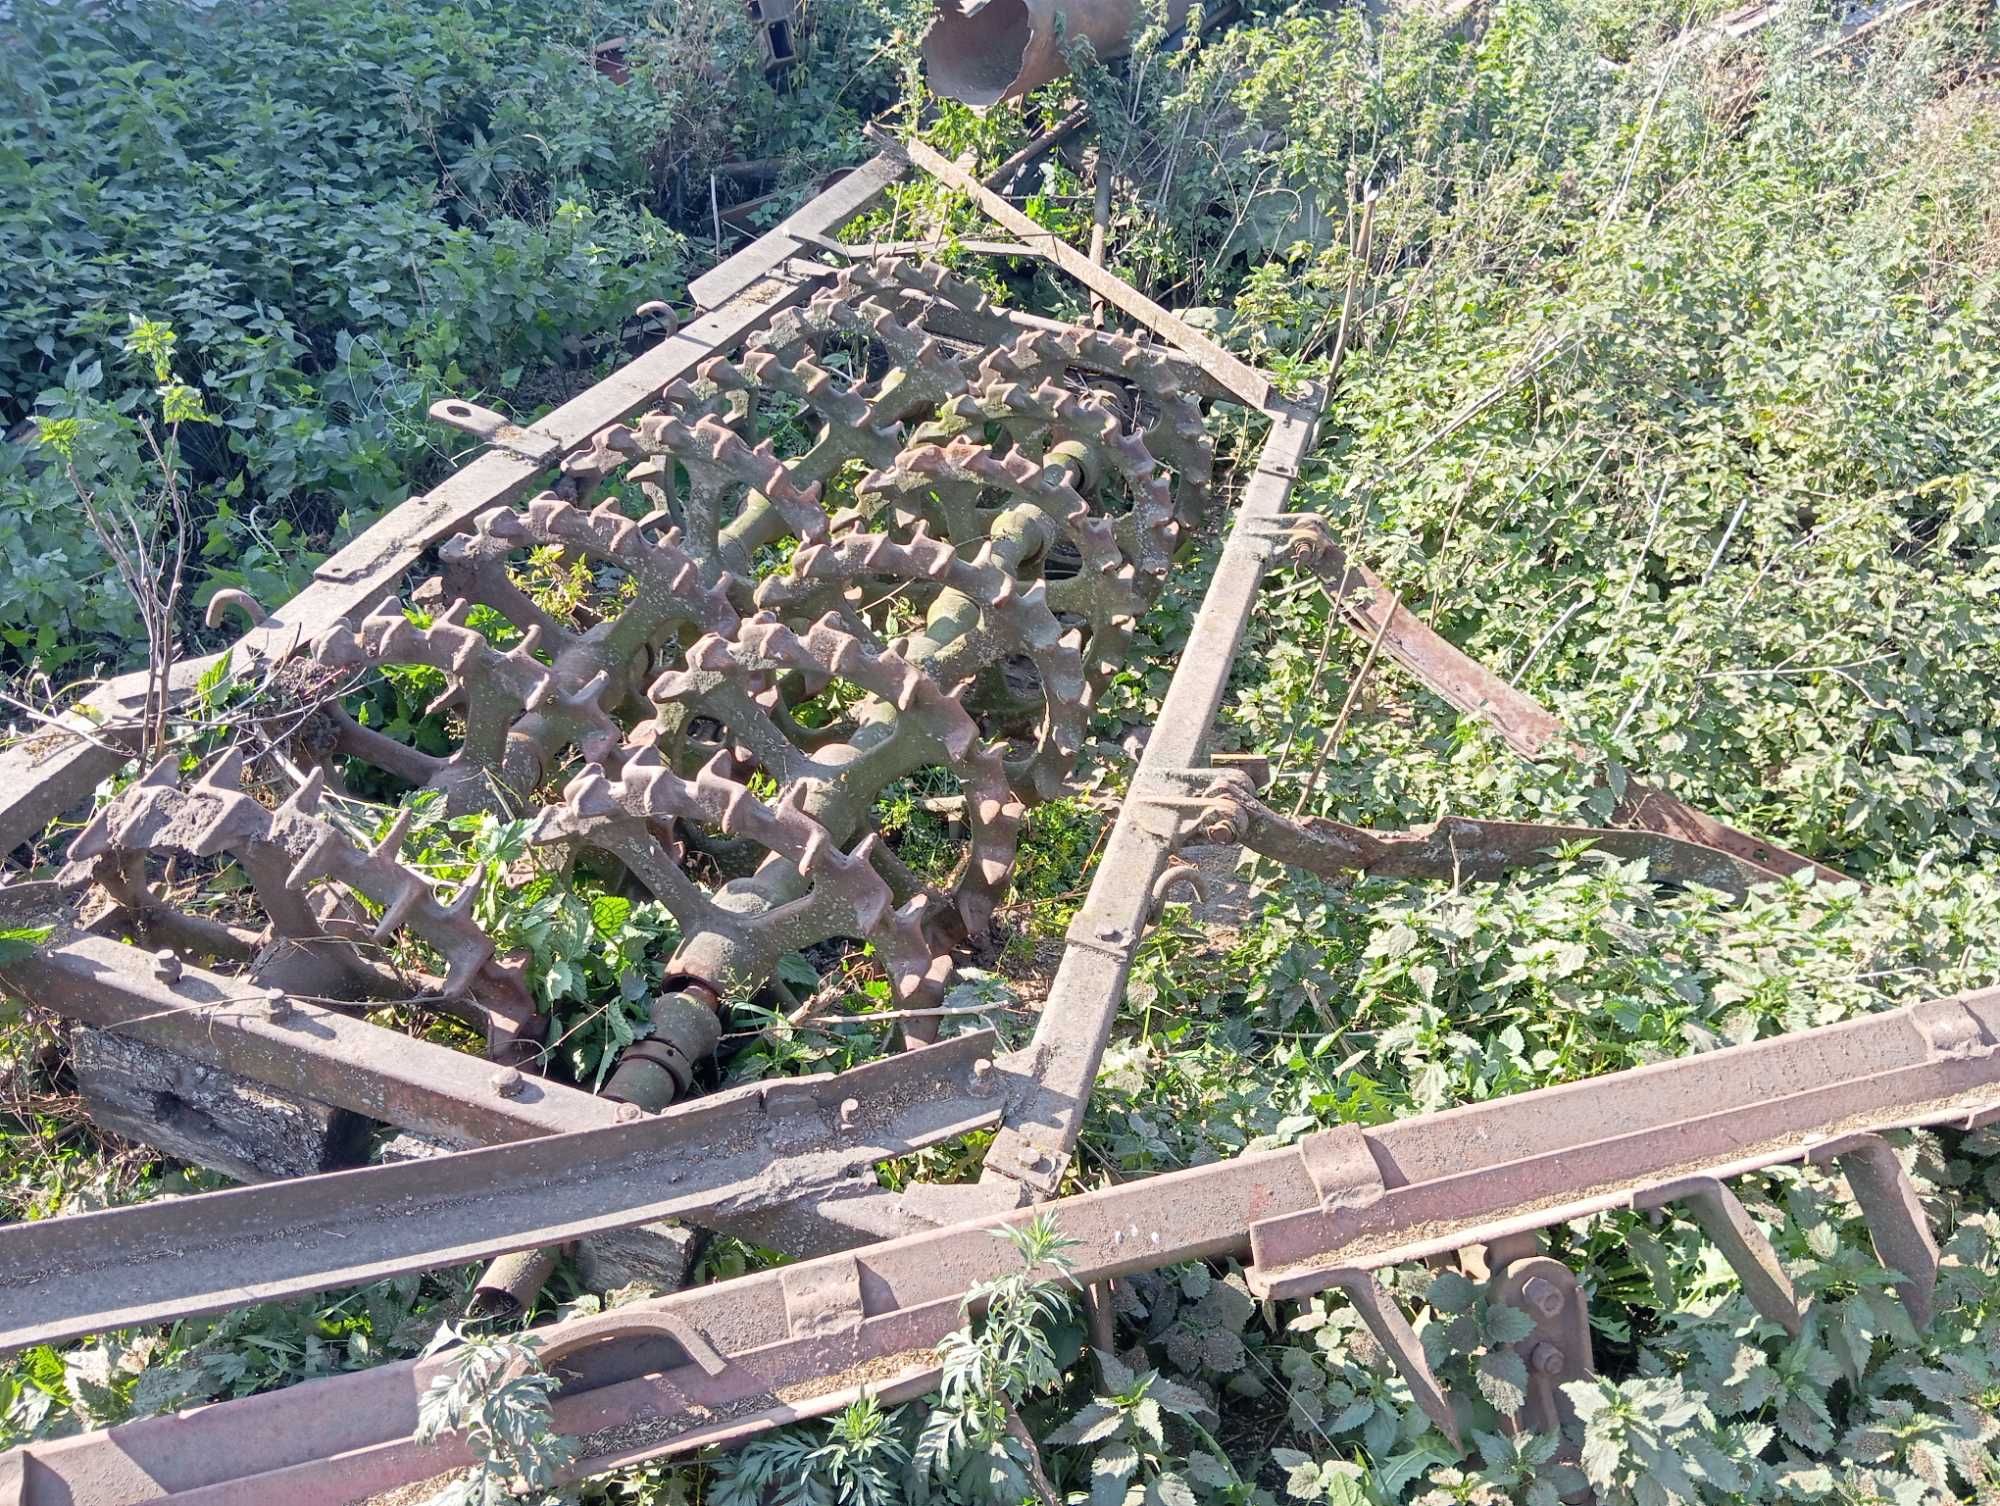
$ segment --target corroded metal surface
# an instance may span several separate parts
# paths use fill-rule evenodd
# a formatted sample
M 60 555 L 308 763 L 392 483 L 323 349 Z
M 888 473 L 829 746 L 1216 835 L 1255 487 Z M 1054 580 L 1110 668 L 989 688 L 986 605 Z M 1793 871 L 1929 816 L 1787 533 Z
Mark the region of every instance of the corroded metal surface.
M 1044 1208 L 1071 1240 L 1072 1275 L 1083 1283 L 1194 1259 L 1241 1257 L 1260 1296 L 1343 1288 L 1448 1430 L 1456 1426 L 1447 1395 L 1415 1344 L 1397 1342 L 1409 1323 L 1371 1273 L 1441 1251 L 1488 1245 L 1595 1211 L 1656 1204 L 1673 1211 L 1716 1180 L 1808 1158 L 1837 1157 L 1851 1179 L 1859 1165 L 1878 1180 L 1863 1205 L 1874 1216 L 1909 1197 L 1907 1176 L 1873 1131 L 1911 1125 L 1973 1125 L 2000 1115 L 2000 991 L 1991 991 L 1381 1126 L 1324 1131 L 1292 1147 L 1062 1198 Z M 925 1233 L 540 1329 L 545 1362 L 569 1379 L 554 1409 L 555 1427 L 579 1441 L 574 1474 L 692 1449 L 842 1407 L 861 1390 L 893 1401 L 935 1381 L 934 1345 L 961 1321 L 961 1299 L 976 1283 L 1004 1275 L 1017 1257 L 988 1221 Z M 449 1357 L 395 1365 L 29 1448 L 18 1462 L 22 1506 L 90 1499 L 105 1506 L 158 1498 L 207 1503 L 281 1499 L 311 1506 L 350 1502 L 470 1462 L 459 1442 L 415 1443 L 417 1399 Z M 1537 1362 L 1575 1375 L 1589 1368 L 1588 1344 L 1550 1262 L 1509 1258 L 1495 1274 L 1498 1290 L 1545 1314 L 1536 1343 L 1570 1346 Z M 1904 1304 L 1922 1322 L 1936 1266 L 1926 1233 L 1887 1214 L 1884 1257 L 1901 1275 Z M 1723 1248 L 1765 1291 L 1784 1274 Z M 1814 1139 L 1838 1123 L 1839 1139 Z
M 282 703 L 246 745 L 158 763 L 93 814 L 55 884 L 14 885 L 0 911 L 67 923 L 54 948 L 0 971 L 7 990 L 72 1018 L 370 1118 L 485 1149 L 0 1230 L 0 1345 L 37 1342 L 541 1246 L 675 1214 L 814 1259 L 543 1330 L 542 1355 L 568 1379 L 554 1413 L 584 1473 L 927 1387 L 966 1293 L 1014 1258 L 990 1227 L 1049 1200 L 1085 1281 L 1192 1259 L 1244 1258 L 1261 1296 L 1341 1289 L 1447 1434 L 1458 1414 L 1376 1270 L 1448 1254 L 1532 1312 L 1530 1421 L 1559 1421 L 1557 1378 L 1589 1372 L 1588 1318 L 1576 1280 L 1540 1252 L 1537 1231 L 1596 1211 L 1655 1206 L 1689 1218 L 1716 1243 L 1765 1317 L 1796 1331 L 1799 1299 L 1727 1180 L 1801 1158 L 1840 1166 L 1914 1322 L 1926 1321 L 1938 1254 L 1886 1131 L 2000 1115 L 2000 995 L 1979 994 L 1369 1129 L 1340 1127 L 1278 1151 L 1081 1195 L 1060 1196 L 1135 954 L 1198 835 L 1322 873 L 1489 879 L 1582 840 L 1672 881 L 1737 893 L 1808 861 L 1633 783 L 1610 830 L 1451 818 L 1405 833 L 1279 815 L 1261 800 L 1262 759 L 1208 750 L 1240 644 L 1270 572 L 1314 571 L 1357 633 L 1529 758 L 1578 753 L 1548 712 L 1424 626 L 1291 501 L 1324 394 L 1287 395 L 921 148 L 890 148 L 691 287 L 704 312 L 635 363 L 532 426 L 447 401 L 439 413 L 494 448 L 331 559 L 300 598 L 251 620 L 230 664 Z M 429 1359 L 0 1454 L 0 1501 L 350 1502 L 465 1464 L 461 1440 L 414 1441 L 416 1397 L 447 1359 Z M 957 957 L 992 929 L 1029 807 L 1069 789 L 1094 703 L 1220 492 L 1235 505 L 1210 581 L 1027 1047 L 1007 1054 L 978 1034 L 924 1047 Z M 354 796 L 422 788 L 445 813 L 517 815 L 539 862 L 589 863 L 659 900 L 679 929 L 648 1035 L 628 1047 L 601 1094 L 538 1076 L 546 1028 L 525 969 L 477 920 L 492 873 L 440 884 L 399 818 Z M 914 159 L 1170 343 L 1073 328 L 994 307 L 973 287 L 916 260 L 813 260 Z M 703 1084 L 727 1007 L 769 991 L 782 958 L 821 945 L 870 949 L 911 1050 L 820 1078 L 775 1081 L 666 1107 Z M 0 755 L 0 839 L 17 846 L 116 772 L 131 752 L 130 687 L 113 682 L 58 732 Z M 884 796 L 915 775 L 955 792 L 961 860 L 927 883 L 879 833 Z M 456 735 L 419 750 L 355 716 L 349 692 L 384 675 L 425 683 Z M 988 1128 L 994 1133 L 976 1185 L 876 1184 L 875 1162 Z M 384 1002 L 454 1014 L 480 1031 L 491 1060 L 425 1043 L 359 1018 Z M 1234 399 L 1258 409 L 1269 430 L 1256 460 L 1215 476 L 1206 405 Z M 224 919 L 184 902 L 190 879 L 240 874 L 242 899 Z M 518 1303 L 552 1263 L 530 1255 L 494 1278 Z M 177 670 L 182 694 L 215 661 Z

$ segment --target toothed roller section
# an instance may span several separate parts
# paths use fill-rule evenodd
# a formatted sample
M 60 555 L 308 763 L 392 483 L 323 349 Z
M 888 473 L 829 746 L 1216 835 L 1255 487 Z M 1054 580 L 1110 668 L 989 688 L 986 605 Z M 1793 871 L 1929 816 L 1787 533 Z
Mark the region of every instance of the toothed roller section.
M 278 935 L 321 937 L 326 933 L 296 904 L 312 886 L 332 883 L 367 899 L 380 913 L 372 931 L 377 942 L 405 929 L 428 945 L 446 965 L 441 994 L 471 1007 L 495 1044 L 514 1039 L 533 1021 L 536 1011 L 521 964 L 500 958 L 491 939 L 472 917 L 463 894 L 452 905 L 438 901 L 427 878 L 400 861 L 400 848 L 413 815 L 405 808 L 384 837 L 370 847 L 346 834 L 322 815 L 323 776 L 317 773 L 273 810 L 241 790 L 244 756 L 234 747 L 221 754 L 186 788 L 151 777 L 127 789 L 100 813 L 90 854 L 182 852 L 199 857 L 234 856 L 250 877 Z
M 1202 374 L 1172 353 L 1119 332 L 1031 325 L 935 264 L 891 257 L 839 269 L 751 333 L 706 357 L 558 458 L 553 490 L 484 512 L 438 547 L 439 570 L 407 599 L 331 625 L 312 647 L 333 671 L 425 666 L 440 679 L 432 704 L 451 756 L 409 750 L 356 716 L 338 748 L 275 810 L 244 792 L 242 758 L 222 757 L 184 789 L 176 767 L 155 768 L 76 839 L 74 870 L 130 894 L 129 854 L 163 844 L 202 858 L 237 857 L 279 933 L 370 956 L 401 933 L 420 937 L 444 959 L 447 987 L 498 1017 L 528 1004 L 526 986 L 478 928 L 479 877 L 448 895 L 400 860 L 404 826 L 377 844 L 355 842 L 325 804 L 359 761 L 444 794 L 447 811 L 529 815 L 539 843 L 589 846 L 611 856 L 676 915 L 683 937 L 668 972 L 745 998 L 767 983 L 786 954 L 840 936 L 873 943 L 901 1003 L 923 1007 L 942 998 L 956 944 L 987 932 L 1010 878 L 1027 806 L 1068 790 L 1094 701 L 1124 658 L 1188 531 L 1208 525 L 1214 450 L 1205 431 Z M 874 830 L 885 790 L 929 767 L 950 770 L 963 790 L 965 856 L 945 895 L 930 895 Z

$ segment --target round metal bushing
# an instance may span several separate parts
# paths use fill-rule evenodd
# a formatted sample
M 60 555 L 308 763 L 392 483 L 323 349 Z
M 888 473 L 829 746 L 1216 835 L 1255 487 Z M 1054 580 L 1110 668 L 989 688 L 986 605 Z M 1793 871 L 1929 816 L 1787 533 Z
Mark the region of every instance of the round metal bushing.
M 606 1087 L 606 1096 L 616 1101 L 631 1103 L 651 1111 L 663 1109 L 685 1095 L 694 1080 L 697 1064 L 712 1054 L 720 1043 L 720 1021 L 714 1009 L 685 991 L 658 995 L 651 1008 L 652 1034 L 624 1049 Z
M 1536 1372 L 1551 1376 L 1563 1374 L 1567 1366 L 1566 1355 L 1554 1344 L 1544 1341 L 1535 1344 L 1529 1355 L 1529 1363 Z

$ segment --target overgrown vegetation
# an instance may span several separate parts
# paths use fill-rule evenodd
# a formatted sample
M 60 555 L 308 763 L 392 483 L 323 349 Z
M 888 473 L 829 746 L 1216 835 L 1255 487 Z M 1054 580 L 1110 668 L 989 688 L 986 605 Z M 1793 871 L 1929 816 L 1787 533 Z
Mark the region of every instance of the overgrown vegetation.
M 1276 799 L 1397 827 L 1449 812 L 1601 820 L 1628 770 L 1867 880 L 1775 883 L 1735 906 L 1582 849 L 1491 888 L 1260 874 L 1249 920 L 1212 944 L 1176 910 L 1148 944 L 1093 1104 L 1078 1186 L 1830 1022 L 2000 977 L 1996 686 L 2000 686 L 2000 126 L 1991 20 L 1954 3 L 1832 52 L 1827 10 L 1799 0 L 1743 47 L 1703 31 L 1718 5 L 1667 12 L 1622 0 L 1495 0 L 1457 29 L 1424 12 L 1258 11 L 1218 36 L 1083 73 L 1113 193 L 1111 263 L 1286 377 L 1339 375 L 1320 459 L 1299 494 L 1428 621 L 1552 706 L 1592 752 L 1588 767 L 1528 765 L 1342 637 L 1317 591 L 1275 593 L 1253 628 L 1226 735 L 1281 760 Z M 204 579 L 276 596 L 337 532 L 433 472 L 422 404 L 444 387 L 536 410 L 615 356 L 629 308 L 701 264 L 707 166 L 728 150 L 819 165 L 859 148 L 849 122 L 895 93 L 940 148 L 997 163 L 1060 98 L 982 118 L 923 99 L 888 12 L 827 8 L 844 41 L 780 98 L 746 64 L 721 7 L 634 13 L 477 4 L 400 9 L 290 0 L 220 56 L 205 21 L 175 8 L 29 15 L 0 180 L 17 189 L 0 219 L 0 396 L 10 417 L 88 418 L 93 485 L 149 495 L 132 423 L 156 377 L 116 351 L 135 308 L 178 329 L 172 369 L 221 421 L 186 466 L 205 518 Z M 1432 1361 L 1470 1406 L 1464 1455 L 1442 1440 L 1340 1301 L 1259 1305 L 1225 1264 L 1121 1281 L 1114 1349 L 1089 1356 L 1058 1222 L 1019 1235 L 1023 1263 L 945 1353 L 946 1390 L 926 1407 L 856 1406 L 699 1465 L 646 1469 L 584 1489 L 592 1500 L 795 1504 L 1088 1499 L 1094 1506 L 1554 1502 L 1588 1485 L 1604 1503 L 1956 1503 L 2000 1490 L 2000 1146 L 1988 1132 L 1907 1136 L 1903 1148 L 1946 1256 L 1933 1325 L 1913 1331 L 1837 1176 L 1787 1168 L 1736 1185 L 1813 1308 L 1796 1339 L 1761 1318 L 1695 1230 L 1609 1214 L 1551 1234 L 1590 1292 L 1598 1379 L 1571 1383 L 1572 1438 L 1519 1436 L 1521 1322 L 1454 1271 L 1396 1273 Z M 441 1276 L 23 1357 L 0 1377 L 0 1444 L 415 1353 L 463 1299 L 463 1281 Z M 103 569 L 42 452 L 9 444 L 0 474 L 1 627 L 19 660 L 59 676 L 121 653 L 133 627 L 115 593 L 77 589 Z M 599 1074 L 672 939 L 648 908 L 546 880 L 490 896 L 491 922 L 533 949 L 579 1082 Z M 19 1109 L 0 1142 L 20 1218 L 159 1191 L 164 1176 L 102 1159 L 36 1066 L 46 1027 L 11 1029 Z M 1061 924 L 1094 855 L 1099 820 L 1083 799 L 1036 814 L 1012 969 Z M 497 1472 L 535 1459 L 533 1369 L 479 1349 L 435 1414 L 485 1426 Z M 1208 571 L 1203 543 L 1141 633 L 1151 649 L 1098 708 L 1104 746 L 1149 720 Z M 849 1015 L 824 1026 L 762 1022 L 744 1073 L 841 1064 L 880 1039 Z M 421 817 L 440 872 L 509 850 L 505 825 Z M 1044 223 L 1087 233 L 1089 169 L 1052 161 L 1031 184 Z M 582 62 L 585 43 L 625 31 L 645 87 L 611 85 Z M 1057 314 L 1075 298 L 1017 269 L 994 285 Z M 937 196 L 913 188 L 884 217 L 936 225 Z M 424 687 L 387 685 L 380 716 L 420 718 Z M 930 830 L 913 798 L 903 831 L 914 861 Z M 971 983 L 1005 1020 L 1000 979 Z

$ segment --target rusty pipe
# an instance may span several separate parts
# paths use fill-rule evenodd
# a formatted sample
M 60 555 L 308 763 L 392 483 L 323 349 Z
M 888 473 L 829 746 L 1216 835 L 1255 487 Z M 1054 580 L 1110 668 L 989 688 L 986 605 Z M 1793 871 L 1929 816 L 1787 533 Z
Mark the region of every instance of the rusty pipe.
M 1071 39 L 1088 39 L 1100 59 L 1124 56 L 1142 16 L 1138 0 L 938 0 L 933 22 L 921 45 L 930 86 L 942 95 L 982 108 L 1025 95 L 1032 89 L 1066 75 L 1069 66 L 1062 50 Z M 1167 27 L 1178 28 L 1190 12 L 1192 0 L 1167 0 Z

